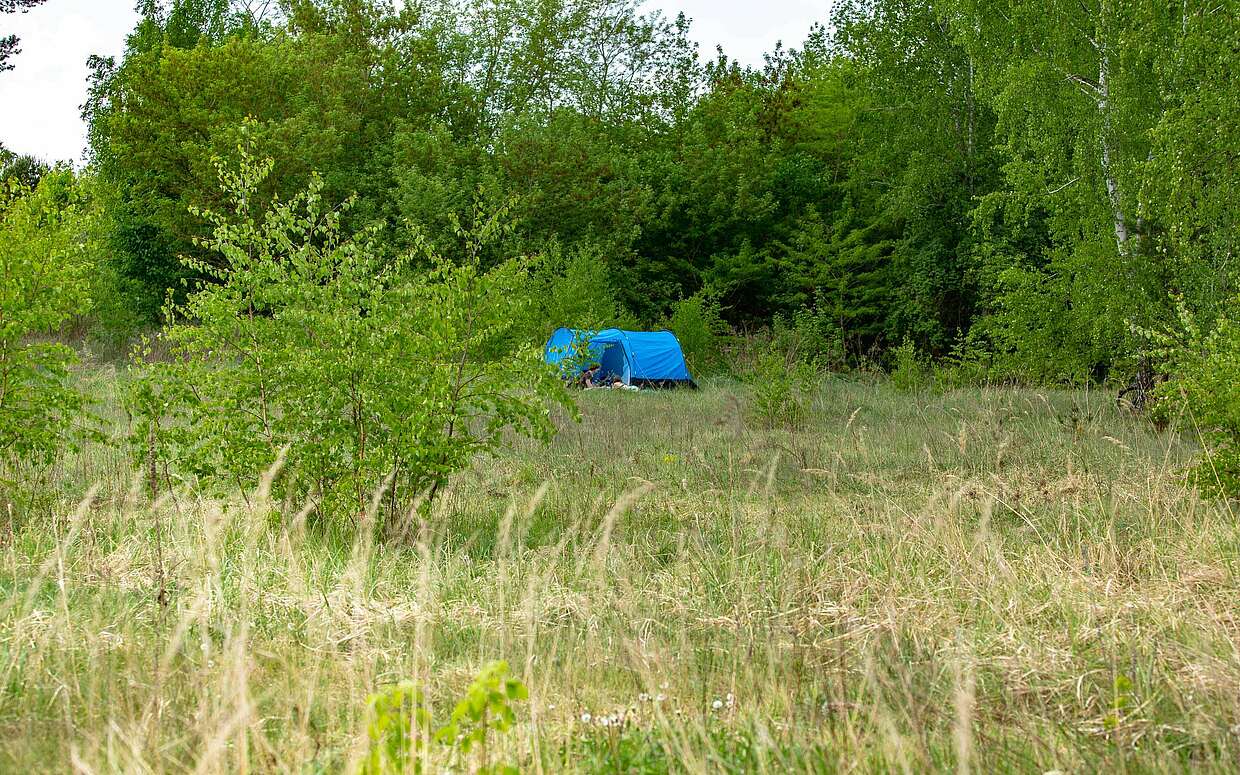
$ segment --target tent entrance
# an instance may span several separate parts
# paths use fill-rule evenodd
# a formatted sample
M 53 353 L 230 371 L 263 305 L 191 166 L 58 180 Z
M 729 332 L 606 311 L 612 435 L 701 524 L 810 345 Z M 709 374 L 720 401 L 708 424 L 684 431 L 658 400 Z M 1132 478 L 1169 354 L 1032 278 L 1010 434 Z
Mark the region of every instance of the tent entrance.
M 618 379 L 628 385 L 631 378 L 631 369 L 623 347 L 615 343 L 607 343 L 599 357 L 600 373 L 611 379 Z

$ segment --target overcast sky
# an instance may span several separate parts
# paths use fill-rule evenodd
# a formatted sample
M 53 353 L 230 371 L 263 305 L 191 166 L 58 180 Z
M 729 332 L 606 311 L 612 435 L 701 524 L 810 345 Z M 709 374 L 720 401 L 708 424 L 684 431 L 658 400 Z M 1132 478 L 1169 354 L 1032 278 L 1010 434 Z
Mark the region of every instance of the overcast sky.
M 21 38 L 22 53 L 10 61 L 17 69 L 0 74 L 0 143 L 14 152 L 29 153 L 51 160 L 80 160 L 85 143 L 85 129 L 80 118 L 80 106 L 86 99 L 87 57 L 92 54 L 120 56 L 126 36 L 135 24 L 134 0 L 50 0 L 26 14 L 0 15 L 0 35 L 15 33 Z M 693 21 L 691 31 L 705 58 L 713 57 L 714 47 L 721 44 L 729 55 L 747 64 L 759 64 L 763 53 L 782 40 L 786 46 L 799 47 L 814 21 L 825 21 L 830 0 L 647 0 L 646 8 L 661 9 L 670 17 L 683 10 Z

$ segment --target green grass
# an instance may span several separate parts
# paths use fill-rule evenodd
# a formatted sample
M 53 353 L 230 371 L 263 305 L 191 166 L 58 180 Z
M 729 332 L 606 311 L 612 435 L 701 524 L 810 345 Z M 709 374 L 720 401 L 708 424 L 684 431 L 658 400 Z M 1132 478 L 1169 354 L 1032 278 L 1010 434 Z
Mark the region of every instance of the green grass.
M 1237 607 L 1240 531 L 1228 506 L 1199 499 L 1180 473 L 1196 454 L 1194 446 L 1115 409 L 1109 393 L 999 389 L 910 396 L 882 382 L 833 380 L 815 395 L 803 428 L 772 431 L 750 421 L 744 388 L 720 383 L 695 393 L 584 393 L 582 424 L 567 423 L 549 447 L 523 441 L 459 477 L 403 546 L 348 542 L 273 505 L 204 497 L 184 487 L 152 508 L 134 486 L 134 465 L 119 448 L 103 444 L 57 463 L 42 486 L 55 515 L 17 519 L 0 552 L 0 771 L 347 771 L 366 751 L 367 694 L 381 685 L 411 677 L 424 685 L 441 720 L 483 663 L 506 658 L 531 690 L 517 728 L 492 746 L 524 770 L 612 772 L 715 771 L 1233 771 L 1240 763 L 1240 614 Z M 117 377 L 100 372 L 95 389 L 107 397 Z M 93 482 L 101 487 L 91 502 L 77 505 Z

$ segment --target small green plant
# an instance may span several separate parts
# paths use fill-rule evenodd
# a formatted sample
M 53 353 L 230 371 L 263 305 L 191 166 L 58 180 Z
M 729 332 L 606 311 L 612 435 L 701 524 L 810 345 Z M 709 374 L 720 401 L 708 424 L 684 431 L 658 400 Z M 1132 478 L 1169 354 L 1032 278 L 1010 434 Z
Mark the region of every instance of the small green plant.
M 430 739 L 431 716 L 422 691 L 412 681 L 404 681 L 384 688 L 369 697 L 371 719 L 368 727 L 369 751 L 361 770 L 362 775 L 382 775 L 386 773 L 421 773 L 423 769 L 422 759 L 418 754 L 422 750 L 425 739 Z
M 1113 678 L 1111 695 L 1108 703 L 1110 707 L 1108 712 L 1103 718 L 1103 724 L 1106 731 L 1113 733 L 1117 732 L 1126 712 L 1132 704 L 1133 698 L 1133 687 L 1132 682 L 1126 675 L 1118 674 Z
M 803 361 L 791 359 L 775 351 L 769 351 L 756 356 L 747 380 L 751 388 L 750 413 L 759 423 L 768 428 L 781 426 L 792 427 L 804 421 L 808 411 L 808 399 L 812 391 L 817 372 L 812 365 Z
M 484 667 L 455 706 L 448 723 L 432 733 L 431 713 L 423 693 L 414 683 L 407 681 L 385 688 L 370 696 L 371 720 L 368 730 L 370 748 L 361 775 L 384 775 L 388 773 L 421 773 L 423 769 L 423 749 L 429 742 L 444 749 L 448 758 L 468 767 L 471 757 L 477 760 L 468 770 L 483 775 L 505 775 L 518 771 L 512 764 L 496 761 L 489 743 L 492 733 L 503 734 L 511 729 L 516 719 L 513 704 L 528 699 L 528 689 L 521 681 L 509 676 L 509 665 L 504 661 L 495 661 Z
M 895 387 L 905 392 L 920 392 L 929 385 L 931 374 L 930 368 L 921 355 L 912 341 L 906 339 L 903 344 L 892 351 L 893 367 L 891 373 L 891 379 Z
M 478 752 L 480 761 L 476 773 L 516 773 L 516 768 L 503 763 L 493 762 L 487 744 L 489 732 L 506 733 L 516 721 L 512 703 L 528 699 L 528 690 L 522 682 L 509 676 L 508 662 L 496 661 L 486 666 L 469 687 L 464 697 L 456 704 L 449 722 L 436 733 L 436 740 L 455 749 L 463 758 Z

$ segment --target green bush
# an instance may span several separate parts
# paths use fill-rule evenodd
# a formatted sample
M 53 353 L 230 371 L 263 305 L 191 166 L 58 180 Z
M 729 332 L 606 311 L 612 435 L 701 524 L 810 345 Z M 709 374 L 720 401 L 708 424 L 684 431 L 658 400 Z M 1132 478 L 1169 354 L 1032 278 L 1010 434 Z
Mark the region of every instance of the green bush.
M 723 319 L 719 293 L 707 287 L 688 297 L 680 299 L 674 306 L 663 326 L 675 334 L 681 345 L 691 374 L 697 377 L 718 373 L 724 369 L 722 340 L 729 330 Z
M 948 390 L 987 385 L 992 381 L 994 372 L 992 351 L 973 330 L 956 341 L 951 350 L 942 360 L 933 367 L 933 380 L 937 390 Z
M 352 239 L 341 236 L 341 209 L 329 210 L 322 201 L 320 180 L 290 202 L 277 202 L 264 212 L 256 193 L 271 167 L 240 148 L 241 164 L 234 170 L 219 164 L 220 180 L 231 204 L 230 214 L 200 213 L 213 227 L 213 235 L 201 243 L 218 257 L 212 263 L 193 261 L 190 268 L 210 279 L 189 292 L 184 304 L 169 305 L 163 337 L 174 358 L 150 365 L 129 395 L 129 406 L 136 419 L 133 440 L 153 474 L 159 464 L 205 483 L 245 489 L 287 449 L 286 463 L 277 486 L 281 495 L 315 507 L 318 514 L 363 515 L 374 493 L 384 491 L 390 518 L 427 494 L 432 498 L 446 479 L 478 455 L 495 449 L 508 429 L 546 439 L 553 430 L 548 404 L 570 400 L 527 336 L 533 315 L 527 260 L 508 260 L 484 271 L 479 256 L 508 229 L 505 209 L 487 213 L 478 206 L 471 226 L 455 225 L 463 261 L 452 264 L 425 240 L 419 240 L 417 254 L 389 261 L 373 246 L 369 232 Z
M 611 327 L 634 327 L 636 322 L 618 301 L 611 275 L 598 249 L 588 245 L 565 249 L 553 242 L 540 258 L 533 277 L 534 291 L 539 302 L 540 313 L 536 322 L 535 338 L 548 336 L 552 330 L 561 326 L 587 330 L 598 330 Z
M 906 339 L 903 344 L 893 350 L 891 354 L 893 364 L 891 374 L 891 379 L 894 386 L 901 390 L 909 392 L 920 392 L 929 386 L 932 375 L 930 365 L 918 351 L 914 343 L 910 340 Z
M 830 313 L 830 308 L 821 293 L 817 293 L 813 304 L 799 309 L 789 316 L 780 315 L 775 317 L 772 324 L 772 338 L 775 347 L 807 362 L 814 362 L 825 368 L 842 371 L 848 364 L 848 355 L 844 332 Z
M 751 391 L 749 410 L 752 417 L 766 428 L 774 428 L 779 426 L 794 427 L 804 421 L 808 412 L 808 403 L 816 384 L 817 373 L 813 365 L 804 361 L 789 358 L 775 350 L 769 349 L 755 357 L 747 378 Z
M 60 169 L 46 173 L 33 192 L 10 180 L 0 192 L 0 458 L 37 463 L 48 463 L 55 453 L 74 440 L 73 427 L 83 408 L 84 397 L 69 381 L 69 369 L 76 359 L 71 348 L 51 338 L 62 326 L 90 309 L 90 277 L 89 236 L 92 226 L 90 209 L 70 170 Z
M 1233 316 L 1222 317 L 1210 331 L 1203 330 L 1182 307 L 1180 313 L 1182 330 L 1178 336 L 1164 335 L 1154 337 L 1165 362 L 1170 379 L 1156 389 L 1157 402 L 1153 410 L 1158 419 L 1176 422 L 1187 430 L 1200 435 L 1204 448 L 1202 459 L 1193 471 L 1193 478 L 1204 494 L 1235 498 L 1240 496 L 1240 347 L 1240 322 Z

